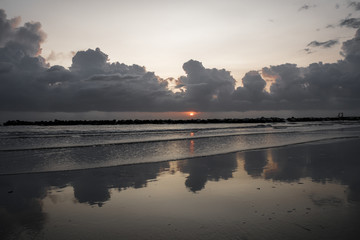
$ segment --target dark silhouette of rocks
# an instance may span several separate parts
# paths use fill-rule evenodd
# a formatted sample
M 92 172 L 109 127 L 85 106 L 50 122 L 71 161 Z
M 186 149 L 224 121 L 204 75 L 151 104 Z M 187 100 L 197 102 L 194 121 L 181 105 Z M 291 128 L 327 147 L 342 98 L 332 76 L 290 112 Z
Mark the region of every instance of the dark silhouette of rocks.
M 28 125 L 46 126 L 69 125 L 120 125 L 143 124 L 189 124 L 200 123 L 204 124 L 209 123 L 266 123 L 285 122 L 285 119 L 281 118 L 274 118 L 276 117 L 266 118 L 262 117 L 260 118 L 256 118 L 252 119 L 248 118 L 242 119 L 199 119 L 177 120 L 168 119 L 162 120 L 164 119 L 152 120 L 141 120 L 137 119 L 133 120 L 58 120 L 56 119 L 52 121 L 30 121 L 12 120 L 8 121 L 3 124 L 5 126 Z
M 267 118 L 263 117 L 259 118 L 249 118 L 239 119 L 235 118 L 219 119 L 197 119 L 177 120 L 167 119 L 145 120 L 141 120 L 137 119 L 133 120 L 60 120 L 56 119 L 52 121 L 33 121 L 11 120 L 5 122 L 2 126 L 13 126 L 26 125 L 47 126 L 70 125 L 121 125 L 144 124 L 194 124 L 198 123 L 202 124 L 223 123 L 270 123 L 293 122 L 310 122 L 333 121 L 360 121 L 360 117 L 342 117 L 311 117 L 295 118 L 293 117 L 285 119 L 286 118 L 271 117 Z
M 343 117 L 343 115 L 339 115 L 338 117 L 309 117 L 295 118 L 293 117 L 285 119 L 289 122 L 313 122 L 330 121 L 359 121 L 360 119 L 360 117 L 353 116 L 347 117 Z

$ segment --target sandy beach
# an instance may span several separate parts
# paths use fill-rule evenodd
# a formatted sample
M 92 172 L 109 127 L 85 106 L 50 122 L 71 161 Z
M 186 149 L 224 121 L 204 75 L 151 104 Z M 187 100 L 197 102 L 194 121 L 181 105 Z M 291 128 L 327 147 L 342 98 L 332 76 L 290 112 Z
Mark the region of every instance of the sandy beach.
M 249 151 L 185 160 L 75 171 L 32 174 L 4 175 L 0 177 L 0 214 L 0 239 L 355 239 L 359 236 L 360 196 L 360 178 L 359 171 L 360 139 L 326 141 L 253 151 Z

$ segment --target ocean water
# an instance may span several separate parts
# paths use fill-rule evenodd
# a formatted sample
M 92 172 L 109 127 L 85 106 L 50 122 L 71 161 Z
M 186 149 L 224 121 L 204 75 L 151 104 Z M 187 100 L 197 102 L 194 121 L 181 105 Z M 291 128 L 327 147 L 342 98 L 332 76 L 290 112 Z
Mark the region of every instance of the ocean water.
M 129 125 L 89 126 L 84 125 L 72 126 L 14 126 L 0 127 L 0 175 L 11 174 L 75 170 L 95 168 L 185 159 L 203 156 L 209 156 L 252 149 L 257 149 L 282 146 L 338 138 L 356 138 L 360 136 L 360 122 L 307 122 L 302 123 L 242 124 L 193 124 Z

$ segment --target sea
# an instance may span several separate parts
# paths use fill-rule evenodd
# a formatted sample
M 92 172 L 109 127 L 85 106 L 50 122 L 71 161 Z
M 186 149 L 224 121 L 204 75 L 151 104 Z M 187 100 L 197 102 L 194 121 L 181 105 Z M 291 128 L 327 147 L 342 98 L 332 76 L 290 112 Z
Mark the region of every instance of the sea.
M 342 121 L 327 122 L 270 123 L 226 124 L 154 124 L 132 125 L 106 125 L 102 126 L 88 125 L 64 126 L 0 126 L 0 175 L 65 171 L 100 168 L 116 166 L 177 160 L 216 155 L 242 151 L 285 146 L 333 139 L 352 138 L 360 138 L 360 122 Z

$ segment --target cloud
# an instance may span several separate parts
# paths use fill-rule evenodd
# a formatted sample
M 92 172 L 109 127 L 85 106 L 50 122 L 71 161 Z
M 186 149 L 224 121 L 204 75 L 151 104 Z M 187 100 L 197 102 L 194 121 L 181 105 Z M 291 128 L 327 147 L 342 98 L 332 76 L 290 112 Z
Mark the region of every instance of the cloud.
M 298 9 L 298 11 L 308 10 L 308 9 L 317 7 L 317 5 L 312 5 L 304 4 L 303 6 Z
M 332 24 L 329 24 L 324 28 L 328 28 L 326 29 L 330 28 L 334 28 L 336 27 Z
M 20 70 L 30 70 L 37 71 L 42 70 L 47 67 L 44 58 L 40 56 L 41 50 L 40 45 L 44 42 L 46 35 L 41 29 L 41 24 L 37 22 L 29 22 L 24 24 L 24 26 L 19 27 L 20 21 L 19 17 L 8 20 L 4 11 L 0 8 L 0 69 L 4 71 Z
M 294 105 L 300 105 L 302 101 L 306 98 L 304 83 L 305 83 L 303 78 L 305 69 L 299 67 L 295 64 L 288 63 L 280 65 L 267 67 L 263 68 L 262 71 L 275 78 L 275 83 L 272 84 L 270 88 L 271 100 L 277 102 L 285 108 L 298 108 Z
M 243 88 L 248 90 L 249 91 L 254 93 L 259 92 L 263 92 L 266 84 L 265 80 L 263 80 L 259 73 L 256 71 L 251 71 L 247 73 L 246 74 L 242 80 L 243 84 Z
M 360 11 L 360 2 L 350 2 L 349 5 L 349 7 L 353 7 L 356 11 Z
M 130 66 L 118 63 L 109 63 L 107 59 L 107 55 L 98 48 L 94 50 L 90 49 L 83 51 L 79 51 L 73 58 L 73 63 L 69 70 L 57 66 L 51 67 L 40 80 L 49 84 L 45 93 L 52 93 L 48 96 L 52 105 L 48 108 L 60 111 L 89 111 L 93 110 L 104 111 L 154 111 L 171 110 L 163 106 L 174 101 L 174 93 L 167 89 L 167 82 L 161 79 L 151 72 L 147 72 L 145 68 L 137 65 Z M 175 102 L 172 106 L 176 107 Z
M 5 11 L 2 9 L 0 9 L 0 44 L 1 46 L 11 38 L 14 34 L 14 30 L 20 23 L 21 19 L 22 18 L 18 17 L 8 20 Z
M 230 74 L 230 72 L 223 69 L 206 69 L 200 61 L 191 60 L 183 64 L 183 68 L 187 76 L 183 76 L 178 79 L 178 85 L 186 90 L 180 95 L 185 105 L 196 110 L 213 110 L 223 106 L 227 102 L 234 91 L 235 83 L 235 79 Z
M 313 52 L 310 48 L 307 48 L 303 49 L 307 54 L 312 54 Z
M 258 71 L 251 71 L 246 73 L 242 80 L 243 87 L 238 87 L 234 93 L 232 97 L 232 109 L 253 110 L 257 110 L 263 108 L 270 99 L 270 95 L 265 91 L 266 82 L 259 73 Z
M 18 54 L 25 54 L 31 57 L 38 56 L 41 52 L 40 44 L 44 42 L 46 35 L 41 29 L 41 24 L 38 22 L 28 22 L 23 25 L 25 26 L 18 27 L 21 19 L 19 17 L 8 20 L 4 11 L 5 10 L 0 9 L 0 47 L 9 48 L 9 51 L 13 49 L 19 52 Z
M 340 21 L 340 26 L 343 27 L 356 28 L 360 28 L 360 18 L 346 18 L 348 19 L 344 19 Z
M 71 67 L 67 69 L 58 65 L 50 66 L 41 55 L 41 45 L 47 36 L 41 29 L 41 24 L 32 22 L 20 26 L 19 18 L 7 19 L 4 11 L 0 11 L 0 30 L 1 34 L 0 57 L 0 111 L 17 112 L 23 111 L 40 112 L 85 112 L 89 111 L 116 112 L 127 111 L 145 112 L 186 111 L 192 110 L 205 112 L 220 111 L 274 110 L 305 110 L 316 109 L 329 110 L 360 109 L 360 68 L 360 29 L 353 38 L 342 43 L 342 54 L 344 59 L 332 64 L 314 63 L 304 68 L 289 63 L 264 67 L 260 70 L 247 72 L 242 79 L 242 86 L 235 87 L 236 81 L 228 70 L 213 68 L 206 68 L 200 61 L 190 60 L 183 64 L 184 76 L 177 78 L 162 79 L 153 72 L 148 71 L 145 67 L 134 64 L 130 65 L 118 62 L 109 62 L 108 55 L 98 48 L 79 51 L 74 54 Z M 313 41 L 307 46 L 328 48 L 338 43 L 335 39 L 324 42 Z
M 327 41 L 323 42 L 313 41 L 311 42 L 306 46 L 311 47 L 315 47 L 330 48 L 339 43 L 338 40 L 329 40 Z
M 76 53 L 72 60 L 72 64 L 70 68 L 71 71 L 80 73 L 84 75 L 91 75 L 97 73 L 102 73 L 106 72 L 108 57 L 105 53 L 101 52 L 99 48 L 94 49 L 96 50 L 89 49 L 86 51 L 80 51 Z
M 359 64 L 360 62 L 360 30 L 359 28 L 356 32 L 355 37 L 343 43 L 342 48 L 342 54 L 349 63 L 355 64 Z
M 295 64 L 284 64 L 262 69 L 262 71 L 268 75 L 272 76 L 276 79 L 274 84 L 270 88 L 270 99 L 276 103 L 279 109 L 357 109 L 360 102 L 360 98 L 356 92 L 360 90 L 360 83 L 359 81 L 360 71 L 357 66 L 360 62 L 360 54 L 358 50 L 360 46 L 360 42 L 357 40 L 359 32 L 357 32 L 357 37 L 344 43 L 343 48 L 345 59 L 332 64 L 314 63 L 304 68 L 297 67 Z

